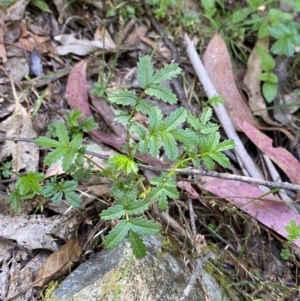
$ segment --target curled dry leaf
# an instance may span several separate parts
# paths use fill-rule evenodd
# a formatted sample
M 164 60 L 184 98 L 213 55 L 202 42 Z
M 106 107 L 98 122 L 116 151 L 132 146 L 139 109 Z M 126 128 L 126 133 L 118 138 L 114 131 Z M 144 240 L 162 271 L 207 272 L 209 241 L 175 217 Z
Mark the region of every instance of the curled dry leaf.
M 93 51 L 104 48 L 107 49 L 106 45 L 105 45 L 100 41 L 92 41 L 85 39 L 80 40 L 75 38 L 73 35 L 69 34 L 63 34 L 58 36 L 57 37 L 56 35 L 55 40 L 60 42 L 62 45 L 56 47 L 57 53 L 60 55 L 66 55 L 70 53 L 71 53 L 82 56 L 86 55 Z
M 102 24 L 100 24 L 97 28 L 94 35 L 94 40 L 103 43 L 105 49 L 114 50 L 116 50 L 116 45 L 108 31 L 106 27 Z
M 268 51 L 269 45 L 269 37 L 265 37 L 267 38 L 262 38 L 258 39 L 249 57 L 247 64 L 247 70 L 243 80 L 245 85 L 248 96 L 248 102 L 251 109 L 254 115 L 259 116 L 267 123 L 276 126 L 280 125 L 276 122 L 271 120 L 266 109 L 266 103 L 261 93 L 261 83 L 259 77 L 262 72 L 261 63 L 261 59 L 259 54 L 256 50 L 257 47 L 261 47 Z
M 73 267 L 75 263 L 79 261 L 81 254 L 81 248 L 79 238 L 75 238 L 70 240 L 62 247 L 49 256 L 45 261 L 39 270 L 35 281 L 34 286 L 42 287 L 51 281 L 56 280 L 69 273 Z

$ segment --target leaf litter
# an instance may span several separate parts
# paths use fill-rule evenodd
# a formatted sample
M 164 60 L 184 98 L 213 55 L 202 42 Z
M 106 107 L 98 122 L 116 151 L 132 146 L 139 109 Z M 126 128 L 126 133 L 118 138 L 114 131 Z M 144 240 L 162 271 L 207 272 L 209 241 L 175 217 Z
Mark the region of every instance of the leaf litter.
M 0 43 L 0 57 L 10 71 L 18 92 L 19 104 L 14 97 L 8 80 L 0 83 L 6 89 L 0 96 L 8 105 L 6 110 L 1 107 L 2 120 L 0 124 L 1 137 L 34 138 L 39 134 L 34 131 L 31 115 L 35 108 L 42 87 L 52 91 L 43 99 L 37 112 L 38 117 L 43 111 L 58 116 L 57 108 L 61 108 L 68 112 L 69 108 L 81 110 L 83 117 L 94 116 L 102 127 L 87 133 L 92 141 L 85 139 L 93 151 L 94 143 L 98 143 L 96 151 L 103 154 L 114 154 L 122 151 L 125 144 L 126 134 L 124 127 L 114 122 L 116 108 L 109 105 L 104 98 L 97 97 L 91 93 L 92 83 L 96 81 L 99 74 L 97 68 L 94 74 L 87 72 L 93 68 L 93 60 L 101 60 L 104 54 L 105 59 L 101 66 L 110 92 L 125 87 L 129 89 L 136 88 L 136 62 L 141 55 L 154 51 L 155 68 L 168 62 L 172 51 L 160 36 L 152 32 L 152 25 L 147 18 L 141 24 L 134 19 L 127 20 L 121 29 L 112 24 L 104 27 L 92 13 L 96 4 L 101 18 L 105 18 L 105 8 L 101 1 L 87 4 L 86 8 L 76 7 L 76 17 L 65 1 L 55 1 L 51 8 L 55 13 L 50 15 L 39 11 L 34 11 L 35 15 L 27 24 L 21 21 L 27 8 L 32 13 L 28 0 L 21 1 L 1 11 L 3 17 L 0 26 L 0 40 L 8 43 Z M 33 206 L 21 211 L 22 215 L 11 215 L 6 206 L 1 215 L 0 232 L 2 263 L 0 299 L 4 296 L 11 298 L 35 283 L 42 287 L 48 280 L 60 278 L 69 268 L 69 263 L 78 261 L 80 257 L 78 230 L 82 222 L 90 223 L 90 215 L 85 221 L 82 214 L 64 204 L 45 204 L 39 200 L 31 200 Z M 247 267 L 256 268 L 267 277 L 273 270 L 275 264 L 281 266 L 283 262 L 271 256 L 272 252 L 269 248 L 253 248 L 261 243 L 272 244 L 270 238 L 287 237 L 285 226 L 292 219 L 300 223 L 299 214 L 291 209 L 285 202 L 275 195 L 265 195 L 264 191 L 250 184 L 208 177 L 203 177 L 195 182 L 178 181 L 177 186 L 188 193 L 197 208 L 196 215 L 207 224 L 217 223 L 222 232 L 227 234 L 227 242 L 239 250 L 245 238 L 249 237 L 245 258 L 250 254 Z M 293 134 L 295 128 L 284 128 L 268 114 L 257 79 L 259 72 L 259 58 L 253 49 L 250 55 L 244 80 L 248 95 L 249 107 L 236 84 L 232 67 L 232 62 L 225 43 L 217 33 L 208 45 L 204 57 L 204 64 L 215 86 L 223 98 L 237 129 L 245 134 L 244 143 L 248 143 L 248 137 L 252 142 L 252 157 L 259 156 L 258 149 L 278 165 L 283 179 L 298 183 L 299 161 L 285 148 L 271 145 L 279 142 L 268 137 L 261 131 L 274 131 L 283 133 L 291 140 L 295 140 Z M 23 173 L 39 170 L 39 150 L 33 143 L 6 141 L 1 144 L 0 159 L 12 158 L 13 170 Z M 83 214 L 87 214 L 87 206 L 91 206 L 93 214 L 99 214 L 99 200 L 106 204 L 111 184 L 100 180 L 100 184 L 84 183 L 79 188 L 88 200 L 81 208 Z M 16 247 L 22 248 L 24 258 L 32 250 L 54 251 L 49 257 L 44 253 L 22 267 L 15 258 L 11 266 L 7 265 L 11 250 Z M 136 158 L 150 165 L 162 167 L 167 165 L 162 156 L 154 159 L 147 155 L 138 154 Z M 184 91 L 191 101 L 190 105 L 198 112 L 202 109 L 193 96 L 192 86 L 189 82 Z M 60 163 L 44 171 L 48 175 L 63 175 Z M 166 117 L 177 109 L 177 105 L 160 105 Z M 194 73 L 181 56 L 178 63 L 186 67 L 187 78 Z M 29 271 L 35 259 L 39 262 L 40 270 L 34 275 Z M 111 56 L 118 51 L 120 41 L 120 55 L 115 66 Z M 263 255 L 268 258 L 269 266 L 254 259 Z M 180 219 L 175 209 L 171 206 L 170 215 L 175 221 Z M 147 117 L 142 115 L 135 119 L 148 127 Z M 24 286 L 18 288 L 9 278 L 24 282 Z M 261 126 L 255 117 L 260 116 L 268 125 Z M 251 231 L 268 233 L 269 237 L 254 235 Z M 249 280 L 252 272 L 246 271 L 241 278 Z M 41 209 L 38 214 L 32 214 L 32 209 L 38 205 Z M 239 170 L 238 157 L 234 157 L 235 170 Z M 31 299 L 29 290 L 20 300 Z M 236 208 L 248 214 L 242 216 L 235 212 Z M 227 232 L 229 222 L 233 222 L 231 232 Z M 285 282 L 285 277 L 278 273 L 277 278 Z M 86 30 L 82 30 L 87 24 L 95 24 Z M 251 218 L 260 222 L 258 226 L 251 222 Z M 202 210 L 208 213 L 207 217 L 199 214 Z M 29 67 L 34 78 L 29 80 Z M 268 176 L 267 167 L 261 170 Z M 227 217 L 229 213 L 233 215 L 230 221 Z M 268 43 L 259 39 L 256 43 Z M 46 216 L 49 210 L 54 216 Z M 53 116 L 44 120 L 53 121 Z M 15 24 L 16 32 L 10 25 Z M 98 164 L 103 167 L 103 159 Z M 227 172 L 219 166 L 219 171 Z M 7 188 L 14 189 L 10 183 Z M 127 74 L 130 79 L 125 81 Z M 289 118 L 296 112 L 292 111 Z

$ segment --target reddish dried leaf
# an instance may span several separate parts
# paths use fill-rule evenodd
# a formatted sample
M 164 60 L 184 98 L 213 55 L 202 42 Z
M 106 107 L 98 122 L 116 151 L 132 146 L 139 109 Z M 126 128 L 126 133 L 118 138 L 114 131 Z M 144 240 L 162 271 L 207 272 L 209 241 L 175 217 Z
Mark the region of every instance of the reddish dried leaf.
M 285 149 L 281 147 L 276 147 L 276 148 L 272 146 L 272 140 L 254 127 L 246 121 L 238 117 L 234 117 L 236 122 L 242 130 L 254 144 L 282 169 L 294 184 L 300 184 L 300 179 L 299 175 L 300 167 L 300 162 L 289 152 Z
M 177 186 L 182 189 L 186 191 L 189 195 L 190 198 L 194 199 L 198 199 L 199 197 L 199 195 L 196 190 L 192 187 L 191 183 L 184 181 L 178 181 Z
M 241 95 L 237 87 L 232 69 L 230 57 L 225 43 L 221 37 L 219 33 L 217 33 L 210 42 L 205 52 L 203 59 L 204 64 L 207 71 L 214 85 L 217 90 L 223 97 L 225 101 L 225 106 L 227 110 L 231 115 L 234 113 L 239 116 L 244 120 L 246 120 L 251 124 L 255 126 L 256 123 L 248 106 Z M 235 125 L 236 129 L 240 130 L 236 124 Z
M 200 177 L 199 186 L 204 189 L 211 192 L 220 197 L 226 199 L 237 206 L 263 224 L 286 238 L 288 234 L 285 228 L 291 220 L 295 220 L 296 224 L 300 224 L 300 216 L 291 209 L 279 199 L 268 196 L 264 198 L 260 197 L 266 194 L 258 188 L 252 185 L 238 181 L 226 180 L 209 177 Z M 295 244 L 300 247 L 300 240 L 296 240 Z
M 76 64 L 71 71 L 69 75 L 66 90 L 66 95 L 67 101 L 69 105 L 72 109 L 77 109 L 83 113 L 82 120 L 92 115 L 89 107 L 88 100 L 88 84 L 86 78 L 86 69 L 87 61 L 83 60 Z

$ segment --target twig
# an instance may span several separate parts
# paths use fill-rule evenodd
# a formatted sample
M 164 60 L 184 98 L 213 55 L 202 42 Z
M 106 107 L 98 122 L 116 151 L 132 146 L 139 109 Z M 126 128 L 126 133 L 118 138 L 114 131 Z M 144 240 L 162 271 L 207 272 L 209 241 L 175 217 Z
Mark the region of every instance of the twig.
M 213 108 L 228 138 L 234 139 L 236 145 L 235 147 L 235 151 L 241 160 L 247 171 L 251 176 L 257 179 L 263 179 L 260 173 L 254 164 L 251 158 L 247 152 L 244 146 L 236 132 L 229 116 L 223 104 L 219 104 L 218 106 L 213 105 Z M 203 87 L 209 99 L 218 95 L 216 90 L 204 67 L 200 58 L 192 42 L 186 34 L 185 36 L 185 40 L 187 47 L 187 53 L 191 62 L 200 81 L 203 85 Z
M 158 172 L 173 172 L 176 174 L 194 175 L 203 176 L 207 176 L 229 180 L 233 180 L 260 185 L 263 185 L 272 188 L 280 188 L 292 190 L 300 191 L 300 185 L 286 182 L 277 182 L 267 181 L 255 178 L 229 174 L 227 173 L 220 173 L 213 171 L 204 171 L 196 169 L 190 168 L 181 169 L 163 168 L 158 167 L 154 166 L 141 164 L 137 164 L 141 170 L 150 170 Z M 0 140 L 19 141 L 34 143 L 35 139 L 29 138 L 6 138 L 0 137 Z M 111 157 L 108 155 L 104 155 L 93 152 L 87 151 L 85 152 L 87 155 L 91 155 L 103 159 L 108 159 Z
M 198 274 L 200 273 L 207 260 L 212 256 L 212 252 L 210 250 L 206 255 L 198 259 L 194 270 L 186 287 L 184 290 L 183 294 L 180 298 L 179 300 L 182 301 L 186 300 L 188 297 L 190 293 L 190 292 L 194 285 L 197 279 Z

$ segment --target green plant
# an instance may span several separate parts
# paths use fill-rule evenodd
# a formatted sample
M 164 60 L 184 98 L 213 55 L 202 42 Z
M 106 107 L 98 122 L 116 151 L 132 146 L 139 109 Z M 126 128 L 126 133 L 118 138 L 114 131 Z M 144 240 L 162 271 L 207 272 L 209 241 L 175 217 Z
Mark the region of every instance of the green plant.
M 265 48 L 258 46 L 260 47 L 256 47 L 256 51 L 260 54 L 261 60 L 261 65 L 263 72 L 259 77 L 259 79 L 263 82 L 262 89 L 262 90 L 263 95 L 268 103 L 272 102 L 276 96 L 278 88 L 277 83 L 278 85 L 278 79 L 277 75 L 271 72 L 275 67 L 276 63 L 272 56 L 263 49 Z
M 140 57 L 137 70 L 139 85 L 142 91 L 138 97 L 135 92 L 126 90 L 115 92 L 109 95 L 108 100 L 115 105 L 121 105 L 120 112 L 116 117 L 117 122 L 125 122 L 127 134 L 127 143 L 123 154 L 118 154 L 108 158 L 109 167 L 101 172 L 113 180 L 111 195 L 115 200 L 115 204 L 100 214 L 102 220 L 117 220 L 115 228 L 105 237 L 104 244 L 106 248 L 112 248 L 118 245 L 124 238 L 128 237 L 132 247 L 134 255 L 138 258 L 145 256 L 146 248 L 142 239 L 143 235 L 155 234 L 160 230 L 160 226 L 151 220 L 146 219 L 145 215 L 151 204 L 157 202 L 159 210 L 167 210 L 168 200 L 176 200 L 179 196 L 174 169 L 187 167 L 191 165 L 198 166 L 202 161 L 209 170 L 214 167 L 215 162 L 225 167 L 229 165 L 229 160 L 222 152 L 234 147 L 234 143 L 231 139 L 220 142 L 220 133 L 217 125 L 210 122 L 212 115 L 212 110 L 209 106 L 204 108 L 199 119 L 180 107 L 165 118 L 158 107 L 154 107 L 145 99 L 146 95 L 154 97 L 168 103 L 173 104 L 177 102 L 176 96 L 162 84 L 180 74 L 181 70 L 176 62 L 169 64 L 155 73 L 149 56 Z M 46 180 L 43 174 L 36 172 L 31 172 L 26 175 L 19 175 L 15 189 L 9 196 L 7 200 L 12 203 L 13 209 L 18 210 L 21 201 L 40 195 L 46 200 L 57 202 L 61 201 L 63 197 L 74 207 L 80 206 L 81 202 L 80 196 L 75 192 L 79 179 L 89 177 L 92 172 L 93 162 L 85 155 L 86 147 L 82 145 L 83 132 L 95 128 L 95 123 L 89 118 L 81 122 L 77 122 L 81 115 L 78 111 L 72 111 L 66 118 L 66 124 L 59 123 L 49 128 L 49 137 L 38 137 L 34 142 L 39 146 L 52 149 L 44 159 L 44 164 L 50 165 L 60 160 L 64 172 L 72 176 L 74 180 L 66 180 L 57 176 Z M 136 152 L 147 153 L 156 158 L 162 150 L 172 165 L 171 172 L 163 172 L 159 175 L 150 179 L 150 184 L 139 172 L 139 165 L 135 159 Z M 137 111 L 149 117 L 149 125 L 146 129 L 132 118 Z M 3 175 L 9 175 L 9 164 L 4 164 L 1 168 Z M 138 142 L 132 142 L 130 135 L 131 131 L 140 137 Z M 211 101 L 218 104 L 221 99 L 215 98 Z M 89 166 L 83 166 L 86 161 Z
M 56 203 L 62 200 L 63 196 L 69 204 L 78 208 L 81 204 L 81 198 L 75 191 L 78 184 L 77 180 L 90 177 L 92 172 L 92 162 L 85 155 L 85 148 L 82 144 L 83 133 L 96 128 L 97 124 L 89 117 L 82 122 L 78 122 L 78 118 L 82 116 L 81 112 L 74 110 L 66 117 L 67 128 L 64 123 L 59 123 L 50 127 L 50 136 L 59 139 L 55 140 L 48 137 L 40 137 L 35 140 L 37 145 L 53 149 L 44 159 L 45 164 L 50 165 L 60 160 L 62 161 L 62 167 L 65 172 L 71 174 L 75 180 L 68 180 L 60 179 L 56 176 L 46 180 L 44 174 L 33 171 L 24 175 L 11 171 L 11 165 L 8 161 L 0 167 L 2 174 L 6 178 L 13 174 L 17 177 L 15 188 L 8 196 L 6 201 L 12 204 L 12 208 L 17 212 L 20 206 L 20 201 L 31 199 L 37 196 L 42 196 L 45 201 L 50 200 Z M 87 167 L 83 164 L 87 163 Z
M 281 252 L 280 256 L 285 260 L 287 260 L 290 258 L 291 254 L 289 248 L 290 245 L 300 238 L 300 228 L 299 224 L 298 227 L 295 220 L 291 220 L 289 225 L 285 227 L 286 231 L 288 232 L 287 241 L 284 245 L 284 247 Z
M 169 6 L 174 6 L 176 5 L 176 1 L 174 0 L 147 0 L 148 4 L 154 8 L 153 12 L 155 17 L 158 19 L 163 18 L 165 18 L 169 8 L 171 7 Z

